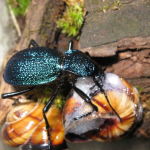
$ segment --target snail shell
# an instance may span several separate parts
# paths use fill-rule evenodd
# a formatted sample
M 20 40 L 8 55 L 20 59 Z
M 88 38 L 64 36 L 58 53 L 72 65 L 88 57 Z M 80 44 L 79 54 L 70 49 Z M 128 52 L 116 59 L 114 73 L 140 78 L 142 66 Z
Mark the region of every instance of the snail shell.
M 68 97 L 64 109 L 63 116 L 65 135 L 66 140 L 73 142 L 80 142 L 92 140 L 107 142 L 113 141 L 118 139 L 124 136 L 131 131 L 136 124 L 142 119 L 142 114 L 143 110 L 139 100 L 139 95 L 137 89 L 130 84 L 125 80 L 112 73 L 106 73 L 105 78 L 103 82 L 104 89 L 106 93 L 110 103 L 113 108 L 121 118 L 121 123 L 118 116 L 114 112 L 108 103 L 104 95 L 93 82 L 92 78 L 88 77 L 84 78 L 78 78 L 76 86 L 87 94 L 91 98 L 91 102 L 98 108 L 98 112 L 94 111 L 90 104 L 86 103 L 75 91 L 72 91 Z M 90 93 L 95 93 L 92 97 Z M 76 120 L 75 118 L 80 118 Z M 79 117 L 84 116 L 81 118 Z
M 48 149 L 48 139 L 46 129 L 45 121 L 43 118 L 43 113 L 42 111 L 45 105 L 41 103 L 32 102 L 21 104 L 19 104 L 14 106 L 11 110 L 7 116 L 6 121 L 1 131 L 4 142 L 10 146 L 16 147 L 20 145 L 20 149 L 24 150 L 25 149 L 39 149 L 37 150 L 44 149 Z M 49 110 L 46 115 L 50 124 L 51 128 L 49 130 L 50 134 L 51 144 L 54 150 L 64 146 L 65 148 L 66 146 L 64 140 L 64 131 L 62 123 L 62 113 L 60 109 L 54 106 L 52 106 Z

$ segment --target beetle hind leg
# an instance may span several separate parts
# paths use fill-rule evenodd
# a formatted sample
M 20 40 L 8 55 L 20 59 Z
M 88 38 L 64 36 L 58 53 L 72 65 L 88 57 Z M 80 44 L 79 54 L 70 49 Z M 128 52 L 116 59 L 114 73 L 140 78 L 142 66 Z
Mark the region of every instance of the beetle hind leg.
M 95 110 L 93 109 L 94 110 L 90 112 L 81 116 L 74 118 L 74 120 L 78 120 L 82 118 L 86 117 L 92 114 Z
M 20 91 L 9 93 L 7 93 L 1 94 L 1 98 L 3 99 L 15 96 L 23 94 L 28 92 L 34 89 L 36 87 L 34 86 L 32 87 L 31 87 L 27 89 Z
M 98 81 L 94 80 L 95 84 L 99 87 L 101 91 L 104 95 L 107 101 L 107 102 L 113 111 L 118 117 L 121 123 L 122 121 L 119 115 L 115 110 L 110 103 L 106 93 L 104 89 L 103 90 L 103 85 L 101 81 L 101 85 Z
M 37 43 L 32 39 L 31 38 L 28 48 L 31 48 L 31 46 L 35 47 L 39 47 Z
M 59 92 L 62 85 L 62 82 L 57 88 L 57 89 L 54 94 L 53 94 L 48 102 L 43 109 L 43 116 L 45 121 L 47 133 L 49 146 L 49 150 L 51 150 L 52 142 L 51 144 L 49 129 L 50 129 L 50 125 L 46 116 L 46 111 L 47 113 L 50 108 L 57 95 Z

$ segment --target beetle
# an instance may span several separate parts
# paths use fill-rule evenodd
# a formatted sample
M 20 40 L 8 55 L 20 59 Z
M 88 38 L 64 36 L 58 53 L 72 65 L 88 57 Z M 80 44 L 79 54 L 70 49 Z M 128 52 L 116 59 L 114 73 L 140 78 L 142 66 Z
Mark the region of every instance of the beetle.
M 113 112 L 117 115 L 121 123 L 121 120 L 119 116 L 113 108 L 109 102 L 109 100 L 103 86 L 103 82 L 105 79 L 104 70 L 94 61 L 86 54 L 78 50 L 72 48 L 72 41 L 70 41 L 68 50 L 66 51 L 64 57 L 62 53 L 55 49 L 51 49 L 44 47 L 39 47 L 37 43 L 33 40 L 31 40 L 27 49 L 25 49 L 17 53 L 13 56 L 11 58 L 6 65 L 3 76 L 5 82 L 11 85 L 18 86 L 31 86 L 31 87 L 21 91 L 10 93 L 6 93 L 1 95 L 2 99 L 22 94 L 28 92 L 34 88 L 38 85 L 49 83 L 53 81 L 58 81 L 59 84 L 56 90 L 48 102 L 43 109 L 43 115 L 45 120 L 48 137 L 50 144 L 50 136 L 48 130 L 50 126 L 47 119 L 45 114 L 48 111 L 57 95 L 64 82 L 66 78 L 76 93 L 84 99 L 88 103 L 93 107 L 93 111 L 81 116 L 73 119 L 77 120 L 84 117 L 90 115 L 94 111 L 97 111 L 97 107 L 91 103 L 90 97 L 86 95 L 83 91 L 75 86 L 76 79 L 79 77 L 86 77 L 88 76 L 92 78 L 95 84 L 104 95 Z M 93 86 L 91 89 L 95 87 Z M 51 145 L 49 148 L 50 149 Z

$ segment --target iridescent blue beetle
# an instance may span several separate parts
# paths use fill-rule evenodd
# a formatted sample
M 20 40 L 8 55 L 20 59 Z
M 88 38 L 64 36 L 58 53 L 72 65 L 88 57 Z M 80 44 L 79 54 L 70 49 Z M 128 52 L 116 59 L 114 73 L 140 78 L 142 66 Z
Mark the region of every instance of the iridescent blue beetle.
M 91 114 L 94 111 L 97 111 L 97 107 L 91 103 L 91 99 L 81 90 L 75 86 L 76 79 L 79 77 L 90 76 L 94 82 L 104 94 L 107 101 L 114 112 L 120 118 L 119 116 L 110 104 L 107 96 L 103 87 L 103 82 L 105 79 L 104 72 L 99 65 L 95 62 L 86 54 L 78 50 L 71 49 L 72 45 L 72 42 L 69 43 L 69 50 L 65 52 L 65 56 L 60 52 L 56 50 L 43 47 L 39 47 L 34 40 L 31 40 L 28 48 L 17 53 L 9 60 L 5 68 L 3 77 L 4 77 L 5 82 L 11 85 L 24 86 L 33 86 L 25 90 L 11 93 L 2 94 L 2 98 L 6 98 L 18 95 L 29 91 L 33 89 L 37 85 L 49 83 L 56 80 L 60 83 L 55 92 L 49 101 L 45 106 L 43 110 L 43 115 L 46 123 L 46 127 L 49 138 L 50 136 L 48 130 L 50 126 L 48 122 L 45 114 L 50 108 L 52 103 L 57 95 L 64 81 L 64 78 L 67 78 L 73 89 L 88 103 L 93 107 L 93 111 L 80 117 L 74 119 L 76 120 Z M 50 144 L 50 137 L 49 142 Z

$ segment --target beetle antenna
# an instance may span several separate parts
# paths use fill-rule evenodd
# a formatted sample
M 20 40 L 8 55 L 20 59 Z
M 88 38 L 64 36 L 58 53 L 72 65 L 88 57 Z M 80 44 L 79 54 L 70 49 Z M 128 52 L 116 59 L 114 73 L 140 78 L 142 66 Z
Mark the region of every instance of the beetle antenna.
M 69 47 L 68 50 L 71 50 L 72 48 L 73 42 L 72 39 L 69 43 Z

